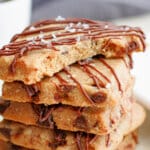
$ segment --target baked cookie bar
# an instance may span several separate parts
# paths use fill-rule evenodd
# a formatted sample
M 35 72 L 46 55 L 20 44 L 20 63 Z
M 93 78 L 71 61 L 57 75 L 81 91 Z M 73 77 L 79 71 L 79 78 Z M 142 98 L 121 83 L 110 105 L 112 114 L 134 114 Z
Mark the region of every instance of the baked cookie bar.
M 33 84 L 40 81 L 46 76 L 53 76 L 54 73 L 58 72 L 67 66 L 76 62 L 96 55 L 101 54 L 108 58 L 109 57 L 122 57 L 127 54 L 131 55 L 130 54 L 134 51 L 144 51 L 145 47 L 144 40 L 145 38 L 142 30 L 136 27 L 122 26 L 117 26 L 111 23 L 77 18 L 69 18 L 71 19 L 57 20 L 47 20 L 36 23 L 28 27 L 21 33 L 14 36 L 9 44 L 4 46 L 0 51 L 0 79 L 10 82 L 15 81 L 22 81 L 26 84 Z
M 31 125 L 40 126 L 53 129 L 55 126 L 59 129 L 71 131 L 84 131 L 84 132 L 96 134 L 101 135 L 109 133 L 118 125 L 123 117 L 130 111 L 131 111 L 132 105 L 132 100 L 130 99 L 124 99 L 121 101 L 125 101 L 128 106 L 118 103 L 118 105 L 111 107 L 100 108 L 96 107 L 73 107 L 65 105 L 53 105 L 49 106 L 41 105 L 37 105 L 29 103 L 24 103 L 5 101 L 1 101 L 0 108 L 1 115 L 3 115 L 5 119 L 14 121 L 22 123 L 27 125 Z
M 107 104 L 111 105 L 115 105 L 117 102 L 119 100 L 126 96 L 126 97 L 130 97 L 132 92 L 133 84 L 133 78 L 130 73 L 131 60 L 127 57 L 115 59 L 106 59 L 100 57 L 96 58 L 85 60 L 66 68 L 66 69 L 56 74 L 52 77 L 48 77 L 37 83 L 32 85 L 26 85 L 21 82 L 5 82 L 3 86 L 2 95 L 3 99 L 14 101 L 23 102 L 33 102 L 37 104 L 48 104 L 46 105 L 56 104 L 60 103 L 73 106 L 85 107 L 92 106 L 103 107 L 107 105 Z
M 135 131 L 125 136 L 122 141 L 119 145 L 117 149 L 115 150 L 135 150 L 136 145 L 137 143 L 136 144 L 137 135 Z M 0 146 L 1 150 L 32 150 L 30 149 L 18 146 L 14 144 L 8 142 L 0 141 Z
M 96 150 L 102 149 L 105 150 L 112 150 L 116 149 L 119 144 L 122 140 L 124 136 L 135 130 L 143 121 L 145 117 L 145 112 L 143 108 L 139 105 L 135 104 L 132 111 L 132 114 L 128 114 L 122 121 L 118 127 L 110 133 L 102 136 L 95 135 L 79 132 L 74 132 L 76 133 L 71 132 L 56 130 L 52 130 L 33 126 L 29 126 L 5 120 L 4 121 L 0 123 L 0 139 L 4 141 L 10 142 L 17 145 L 25 147 L 30 149 L 45 150 L 54 150 L 52 149 L 61 150 L 76 150 L 80 149 L 85 150 L 83 149 Z M 138 117 L 137 115 L 138 112 Z

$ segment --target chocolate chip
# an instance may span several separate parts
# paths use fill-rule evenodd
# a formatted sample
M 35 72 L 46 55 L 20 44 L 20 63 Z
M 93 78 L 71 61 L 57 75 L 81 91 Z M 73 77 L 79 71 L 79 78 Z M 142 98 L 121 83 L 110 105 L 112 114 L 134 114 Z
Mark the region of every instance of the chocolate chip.
M 132 51 L 136 49 L 137 47 L 138 49 L 138 45 L 135 41 L 131 41 L 133 42 L 130 42 L 128 46 L 128 50 L 132 50 Z
M 54 149 L 59 146 L 63 146 L 67 143 L 66 138 L 67 135 L 66 134 L 64 131 L 61 131 L 56 129 L 54 135 L 54 141 L 52 143 L 48 143 L 50 144 L 48 145 Z
M 10 106 L 10 102 L 8 101 L 6 101 L 0 100 L 0 114 L 3 114 L 8 107 Z
M 101 92 L 98 92 L 90 96 L 93 102 L 98 103 L 102 103 L 106 100 L 107 96 L 105 93 Z
M 64 85 L 59 85 L 59 90 L 64 93 L 68 93 L 73 89 L 76 87 L 74 85 L 62 84 Z
M 78 128 L 85 130 L 88 130 L 88 123 L 84 116 L 81 115 L 77 117 L 74 122 L 73 125 Z
M 82 150 L 86 148 L 85 147 L 83 144 L 82 139 L 82 132 L 77 132 L 76 135 L 76 141 L 78 150 Z
M 54 96 L 55 100 L 58 100 L 62 98 L 68 97 L 68 93 L 76 87 L 74 85 L 62 84 L 58 86 L 57 89 L 58 92 L 57 93 L 56 92 Z
M 10 139 L 10 137 L 11 129 L 7 128 L 0 128 L 0 132 L 6 139 Z

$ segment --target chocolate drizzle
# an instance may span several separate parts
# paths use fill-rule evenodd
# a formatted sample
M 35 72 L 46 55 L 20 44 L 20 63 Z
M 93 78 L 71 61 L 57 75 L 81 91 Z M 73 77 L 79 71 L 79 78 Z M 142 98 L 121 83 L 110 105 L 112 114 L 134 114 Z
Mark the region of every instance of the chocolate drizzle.
M 54 141 L 51 143 L 49 143 L 49 146 L 52 147 L 53 150 L 57 150 L 55 149 L 59 146 L 63 146 L 66 145 L 67 141 L 66 140 L 66 136 L 67 136 L 65 132 L 60 130 L 55 129 L 54 134 Z
M 145 37 L 142 31 L 138 28 L 134 28 L 127 26 L 116 26 L 110 23 L 106 22 L 94 21 L 86 19 L 81 19 L 77 18 L 71 19 L 70 18 L 63 20 L 59 21 L 55 20 L 48 20 L 39 22 L 28 27 L 21 33 L 16 35 L 12 38 L 11 43 L 3 47 L 0 51 L 0 56 L 5 56 L 14 55 L 14 59 L 10 67 L 10 72 L 15 72 L 15 65 L 17 61 L 18 58 L 22 57 L 26 53 L 29 51 L 45 49 L 48 49 L 58 51 L 56 47 L 56 46 L 63 45 L 70 45 L 75 44 L 79 41 L 77 39 L 79 35 L 80 37 L 80 41 L 86 40 L 88 39 L 93 40 L 99 38 L 110 37 L 108 41 L 104 44 L 103 48 L 108 46 L 111 39 L 115 38 L 119 38 L 122 36 L 135 36 L 139 38 L 142 44 L 144 49 L 145 49 L 145 45 L 144 41 Z M 138 46 L 136 42 L 132 43 L 128 45 L 128 49 L 129 53 L 136 49 Z M 29 36 L 34 36 L 33 39 L 17 41 L 20 38 L 24 37 L 28 37 Z M 66 28 L 69 24 L 74 30 L 74 32 L 66 30 Z M 59 32 L 58 33 L 57 35 L 56 33 L 57 41 L 51 33 L 55 31 Z M 48 35 L 42 35 L 41 39 L 39 35 L 45 33 L 49 33 Z M 34 30 L 29 29 L 33 26 Z M 56 26 L 51 26 L 49 25 L 54 25 Z M 84 25 L 89 25 L 87 26 Z
M 105 86 L 103 82 L 95 75 L 91 72 L 89 68 L 89 64 L 87 63 L 81 63 L 81 61 L 78 63 L 82 66 L 81 69 L 83 70 L 87 73 L 89 77 L 93 79 L 94 82 L 98 89 L 100 89 L 100 88 Z
M 41 104 L 42 105 L 38 105 L 32 104 L 32 107 L 33 109 L 39 117 L 37 124 L 40 124 L 38 125 L 49 127 L 50 129 L 54 129 L 55 128 L 55 124 L 53 120 L 52 112 L 53 112 L 56 106 L 55 105 L 53 106 L 45 106 Z M 58 104 L 57 108 L 59 106 Z
M 69 83 L 65 80 L 57 73 L 56 75 L 55 73 L 56 78 L 61 82 L 59 83 L 65 84 Z
M 67 73 L 65 74 L 68 74 L 73 81 L 78 85 L 84 95 L 89 101 L 92 105 L 94 105 L 96 104 L 92 101 L 90 97 L 86 91 L 78 81 L 73 77 L 71 73 L 70 73 L 68 68 L 66 68 L 63 70 Z
M 22 85 L 26 91 L 29 97 L 33 99 L 31 100 L 37 100 L 38 99 L 38 95 L 40 92 L 38 86 L 36 84 L 28 85 L 22 84 Z
M 124 63 L 127 68 L 131 68 L 130 67 L 125 58 L 122 58 L 122 59 Z
M 132 134 L 131 134 L 133 139 L 136 144 L 138 144 L 138 137 L 136 132 L 132 132 Z
M 83 146 L 81 140 L 82 133 L 78 132 L 77 134 L 76 132 L 76 141 L 78 150 L 83 150 Z
M 127 68 L 132 69 L 133 67 L 133 60 L 131 55 L 128 55 L 129 60 L 129 64 L 124 57 L 123 59 L 122 57 L 122 59 L 124 63 Z
M 110 135 L 109 133 L 106 137 L 106 147 L 109 147 L 111 143 L 110 142 Z
M 75 139 L 77 146 L 78 150 L 89 150 L 89 145 L 93 142 L 94 142 L 95 135 L 81 132 L 76 132 L 75 135 Z M 66 134 L 64 131 L 60 130 L 57 129 L 56 126 L 53 126 L 54 132 L 54 141 L 51 143 L 49 143 L 49 146 L 52 147 L 53 150 L 55 150 L 58 146 L 62 146 L 66 144 L 67 143 L 66 138 L 67 135 Z M 39 105 L 38 106 L 33 104 L 33 108 L 37 114 L 38 114 L 40 118 L 39 120 L 41 123 L 48 120 L 51 115 L 53 110 L 54 110 L 54 107 L 53 106 L 49 106 Z M 77 123 L 86 123 L 85 119 L 81 114 L 83 108 L 79 108 L 79 112 L 78 110 L 79 115 L 76 121 L 78 121 L 75 123 L 79 124 Z M 85 128 L 86 124 L 81 126 L 83 127 L 82 128 L 86 129 Z M 73 107 L 72 108 L 73 110 Z
M 59 101 L 63 98 L 64 98 L 68 97 L 68 93 L 74 89 L 75 87 L 75 85 L 70 85 L 66 80 L 61 77 L 62 76 L 57 73 L 55 76 L 59 81 L 61 83 L 58 85 L 55 83 L 54 83 L 56 87 L 57 91 L 57 94 L 56 92 L 54 96 L 55 100 Z
M 94 70 L 95 71 L 109 83 L 111 82 L 108 78 L 108 77 L 103 74 L 103 73 L 96 69 L 96 67 L 94 67 L 91 63 L 91 62 L 84 60 L 86 61 L 79 61 L 78 64 L 83 71 L 87 73 L 89 77 L 93 79 L 94 82 L 98 89 L 103 88 L 106 86 L 100 79 L 100 77 L 99 79 L 96 75 L 95 76 L 91 70 Z M 64 69 L 65 73 L 70 76 L 70 77 L 80 88 L 85 97 L 87 98 L 92 105 L 96 103 L 100 103 L 105 101 L 107 97 L 108 96 L 104 93 L 100 92 L 100 91 L 90 96 L 89 96 L 87 92 L 77 80 L 74 76 L 73 78 L 73 76 L 69 70 L 70 69 L 69 67 Z M 103 58 L 99 58 L 99 61 L 105 65 L 111 72 L 116 80 L 118 85 L 118 89 L 122 92 L 123 92 L 121 86 L 121 84 L 113 68 L 107 63 L 106 62 Z M 57 73 L 57 77 L 59 81 L 65 84 L 68 84 L 66 80 L 64 80 L 60 75 L 59 77 Z
M 132 70 L 133 66 L 133 60 L 131 56 L 132 55 L 128 55 L 129 59 L 130 59 L 129 64 L 129 65 Z
M 89 64 L 89 65 L 87 66 L 95 71 L 101 76 L 109 83 L 111 82 L 107 76 L 106 76 L 101 72 L 97 69 L 95 69 L 97 68 Z
M 80 132 L 76 132 L 75 134 L 75 138 L 77 146 L 77 149 L 80 150 L 89 150 L 90 149 L 90 145 L 93 141 L 94 143 L 94 140 L 96 136 L 96 135 L 86 133 Z
M 121 89 L 121 84 L 117 76 L 117 75 L 114 70 L 105 60 L 100 58 L 99 61 L 107 67 L 114 76 L 114 78 L 115 78 L 118 85 L 118 87 L 119 91 L 123 92 L 122 87 Z
M 90 63 L 92 62 L 84 60 L 86 61 L 79 61 L 78 64 L 82 70 L 86 72 L 90 78 L 92 78 L 94 82 L 98 89 L 102 88 L 100 87 L 105 87 L 105 85 L 97 76 L 93 74 L 91 70 L 94 70 L 95 71 L 107 81 L 110 82 L 110 80 L 102 73 L 93 66 Z M 65 73 L 67 73 L 68 76 L 69 74 L 69 76 L 80 88 L 85 97 L 88 99 L 91 104 L 93 104 L 105 101 L 106 99 L 106 95 L 104 93 L 100 92 L 98 92 L 91 96 L 90 97 L 86 91 L 73 75 L 71 73 L 69 70 L 69 67 L 64 69 Z M 69 82 L 64 79 L 58 74 L 56 74 L 56 78 L 60 81 L 61 85 L 56 85 L 57 88 L 59 93 L 61 93 L 61 96 L 60 95 L 60 94 L 55 95 L 55 98 L 59 99 L 63 97 L 62 94 L 63 92 L 65 95 L 72 90 L 75 86 L 72 86 L 67 83 Z
M 54 83 L 52 84 L 55 84 L 57 92 L 55 93 L 54 94 L 54 99 L 60 103 L 63 98 L 67 98 L 69 93 L 77 86 L 78 86 L 83 94 L 87 99 L 90 103 L 90 104 L 94 105 L 97 103 L 103 103 L 107 98 L 107 94 L 101 91 L 100 90 L 102 88 L 106 88 L 107 84 L 111 84 L 111 80 L 109 78 L 93 65 L 92 66 L 93 60 L 91 59 L 90 61 L 86 60 L 80 61 L 78 62 L 79 68 L 83 70 L 93 81 L 95 86 L 97 87 L 99 91 L 91 95 L 88 94 L 88 93 L 81 84 L 70 71 L 71 70 L 70 67 L 66 67 L 63 71 L 70 79 L 74 81 L 73 85 L 72 83 L 71 85 L 68 80 L 63 78 L 59 73 L 55 74 L 55 77 L 58 79 L 59 83 L 56 83 L 52 81 L 50 81 Z M 115 71 L 103 58 L 100 57 L 95 59 L 99 61 L 105 66 L 106 66 L 114 77 L 117 83 L 119 92 L 120 91 L 123 92 L 119 79 L 116 74 Z M 40 91 L 37 85 L 37 84 L 33 85 L 24 85 L 24 87 L 30 97 L 34 99 L 39 95 L 37 94 L 41 92 Z M 100 77 L 105 80 L 103 82 L 100 78 Z M 94 73 L 94 72 L 98 74 L 97 75 L 95 74 Z M 125 61 L 124 59 L 123 59 L 122 57 L 123 61 Z M 126 65 L 127 65 L 126 61 L 125 64 Z M 98 75 L 100 76 L 97 76 Z
M 42 103 L 41 105 L 32 104 L 32 107 L 35 112 L 38 116 L 39 117 L 38 120 L 37 124 L 42 126 L 49 127 L 51 129 L 52 129 L 56 128 L 55 123 L 53 120 L 53 111 L 55 111 L 55 109 L 59 108 L 59 109 L 63 108 L 61 104 L 46 106 L 45 107 Z M 75 110 L 77 114 L 77 118 L 75 120 L 73 124 L 74 126 L 80 129 L 87 130 L 88 130 L 88 123 L 86 119 L 82 114 L 82 112 L 84 108 L 80 107 L 79 108 L 77 107 L 68 107 L 71 109 Z

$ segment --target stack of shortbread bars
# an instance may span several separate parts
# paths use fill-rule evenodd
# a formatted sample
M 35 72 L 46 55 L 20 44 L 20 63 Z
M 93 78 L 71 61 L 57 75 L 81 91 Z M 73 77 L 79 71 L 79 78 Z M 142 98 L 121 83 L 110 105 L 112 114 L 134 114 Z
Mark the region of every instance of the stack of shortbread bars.
M 70 18 L 66 19 L 58 16 L 55 20 L 47 20 L 36 23 L 28 27 L 21 33 L 14 36 L 9 44 L 2 47 L 0 51 L 0 79 L 4 80 L 2 91 L 2 98 L 0 101 L 0 112 L 4 119 L 0 124 L 0 150 L 26 149 L 45 150 L 134 150 L 137 142 L 137 129 L 142 123 L 145 117 L 144 109 L 136 102 L 133 93 L 134 78 L 130 72 L 132 65 L 132 52 L 144 51 L 145 47 L 144 39 L 145 39 L 143 32 L 138 27 L 120 26 L 116 26 L 111 23 L 77 18 Z

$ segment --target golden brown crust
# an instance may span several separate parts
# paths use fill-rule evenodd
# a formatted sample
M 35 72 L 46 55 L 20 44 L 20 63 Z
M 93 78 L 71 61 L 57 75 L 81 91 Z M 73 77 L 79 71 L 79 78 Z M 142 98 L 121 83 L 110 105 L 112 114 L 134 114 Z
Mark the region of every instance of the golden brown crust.
M 49 23 L 42 22 L 41 24 L 35 27 L 34 31 L 30 28 L 26 29 L 23 33 L 14 37 L 12 42 L 8 45 L 4 46 L 1 50 L 0 55 L 0 79 L 10 82 L 17 80 L 18 81 L 22 81 L 27 84 L 32 84 L 42 80 L 42 78 L 46 76 L 51 76 L 55 73 L 60 71 L 65 67 L 78 61 L 84 59 L 100 54 L 104 55 L 106 57 L 122 57 L 126 55 L 126 54 L 130 54 L 134 51 L 142 51 L 145 49 L 144 40 L 144 35 L 142 31 L 138 28 L 134 28 L 123 26 L 116 26 L 109 23 L 95 21 L 91 21 L 84 19 L 70 19 L 74 22 L 73 26 L 72 24 L 69 20 L 65 23 L 54 21 L 49 21 Z M 81 31 L 75 30 L 75 33 L 65 28 L 72 26 L 75 29 L 78 23 L 81 23 Z M 56 29 L 58 28 L 62 28 L 61 30 Z M 65 33 L 65 35 L 61 35 Z
M 80 134 L 68 132 L 57 132 L 53 130 L 38 127 L 32 126 L 28 126 L 21 124 L 5 120 L 1 123 L 0 124 L 0 139 L 4 141 L 9 141 L 13 143 L 14 144 L 27 147 L 27 148 L 45 150 L 50 150 L 53 148 L 51 147 L 55 142 L 56 150 L 61 149 L 73 150 L 77 150 L 77 148 L 82 142 L 82 146 L 83 146 L 87 145 L 86 141 L 86 136 L 83 136 L 83 134 L 79 133 Z M 136 104 L 135 103 L 133 107 L 132 116 L 130 113 L 126 116 L 125 117 L 120 124 L 114 131 L 109 134 L 101 136 L 97 136 L 88 143 L 89 150 L 98 150 L 96 149 L 111 150 L 116 149 L 119 144 L 122 140 L 125 135 L 129 134 L 132 126 L 132 130 L 135 130 L 143 121 L 145 117 L 145 113 L 143 109 L 140 105 Z M 137 112 L 139 117 L 137 118 L 136 119 L 137 114 Z M 55 138 L 58 136 L 60 138 Z M 77 134 L 76 136 L 74 135 Z
M 20 82 L 4 82 L 2 94 L 3 99 L 8 99 L 12 101 L 25 102 L 33 102 L 37 104 L 48 104 L 48 105 L 60 103 L 75 106 L 79 106 L 84 107 L 96 105 L 98 107 L 103 107 L 107 105 L 107 104 L 112 105 L 116 105 L 117 101 L 126 95 L 127 98 L 131 96 L 133 84 L 133 78 L 130 74 L 130 69 L 129 65 L 130 61 L 128 57 L 120 59 L 110 59 L 96 58 L 88 61 L 86 65 L 86 61 L 81 63 L 83 65 L 77 64 L 72 65 L 69 70 L 71 74 L 76 80 L 75 82 L 65 71 L 63 71 L 57 74 L 53 77 L 44 79 L 40 82 L 31 86 L 24 84 Z M 104 61 L 109 66 L 104 65 Z M 88 70 L 92 73 L 87 73 Z M 85 71 L 84 69 L 90 69 Z M 111 71 L 109 67 L 111 67 Z

